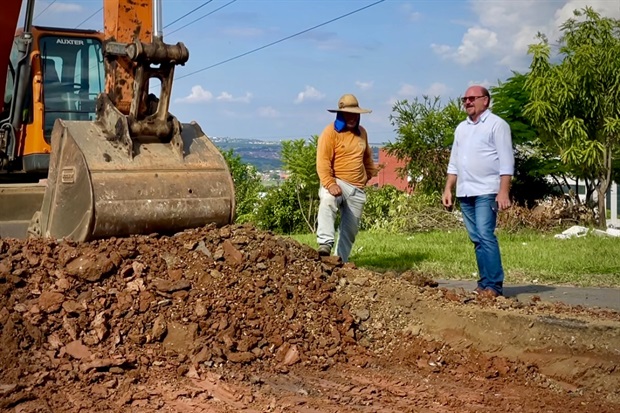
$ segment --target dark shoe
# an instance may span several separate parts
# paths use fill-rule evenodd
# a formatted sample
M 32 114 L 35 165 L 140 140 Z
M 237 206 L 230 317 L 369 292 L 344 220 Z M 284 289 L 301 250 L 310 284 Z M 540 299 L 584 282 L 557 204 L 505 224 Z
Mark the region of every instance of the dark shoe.
M 477 286 L 473 292 L 474 294 L 478 294 L 479 295 L 483 293 L 484 291 L 484 289 L 478 286 L 478 288 Z
M 320 244 L 318 248 L 318 252 L 319 256 L 328 256 L 331 254 L 332 246 L 328 244 Z

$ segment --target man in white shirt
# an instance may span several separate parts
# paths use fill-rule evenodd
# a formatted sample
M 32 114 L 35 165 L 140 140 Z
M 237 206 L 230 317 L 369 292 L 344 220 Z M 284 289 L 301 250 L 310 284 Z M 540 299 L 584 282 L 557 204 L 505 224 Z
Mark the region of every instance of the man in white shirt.
M 503 294 L 503 285 L 504 275 L 498 241 L 495 235 L 497 212 L 511 206 L 509 194 L 511 178 L 514 172 L 514 156 L 510 128 L 507 122 L 491 112 L 489 108 L 491 98 L 487 89 L 481 86 L 470 86 L 461 100 L 468 115 L 467 119 L 459 124 L 456 130 L 447 172 L 447 180 L 442 199 L 443 205 L 448 208 L 453 206 L 452 191 L 456 183 L 456 193 L 470 239 L 474 245 L 479 274 L 478 286 L 475 291 L 486 296 L 495 297 Z

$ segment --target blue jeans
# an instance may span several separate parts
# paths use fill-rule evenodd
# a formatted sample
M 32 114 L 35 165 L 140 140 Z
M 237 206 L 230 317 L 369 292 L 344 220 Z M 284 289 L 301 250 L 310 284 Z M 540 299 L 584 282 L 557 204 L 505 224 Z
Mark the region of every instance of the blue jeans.
M 366 195 L 364 191 L 340 179 L 336 179 L 336 183 L 340 186 L 343 195 L 336 197 L 332 196 L 327 189 L 321 186 L 319 190 L 319 195 L 320 201 L 317 219 L 317 241 L 319 245 L 324 244 L 333 246 L 335 235 L 335 224 L 338 211 L 340 211 L 341 216 L 336 254 L 341 258 L 343 262 L 347 262 L 351 252 L 353 244 L 357 235 L 362 214 L 363 207 L 366 200 Z
M 495 233 L 497 214 L 496 194 L 485 195 L 466 197 L 459 197 L 464 223 L 470 238 L 474 245 L 479 274 L 478 287 L 485 289 L 492 289 L 502 295 L 503 289 L 504 272 L 502 266 L 499 245 Z

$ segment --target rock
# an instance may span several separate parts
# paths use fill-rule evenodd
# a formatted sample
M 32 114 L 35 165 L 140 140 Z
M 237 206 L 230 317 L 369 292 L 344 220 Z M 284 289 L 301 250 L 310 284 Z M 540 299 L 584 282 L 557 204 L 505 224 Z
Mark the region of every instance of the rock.
M 59 311 L 66 297 L 61 293 L 57 292 L 43 292 L 40 296 L 38 302 L 39 306 L 41 310 L 47 313 L 53 313 Z
M 296 345 L 292 345 L 288 350 L 285 355 L 282 363 L 286 366 L 290 366 L 295 364 L 300 361 L 300 356 L 298 348 Z
M 369 284 L 369 278 L 364 276 L 358 276 L 360 277 L 355 277 L 351 282 L 352 285 L 359 286 L 364 286 Z
M 161 292 L 170 293 L 182 290 L 186 290 L 191 288 L 191 285 L 189 281 L 184 279 L 175 281 L 164 279 L 156 279 L 152 281 L 152 283 L 156 290 Z
M 69 314 L 78 314 L 86 309 L 85 308 L 85 307 L 79 303 L 73 300 L 67 300 L 69 301 L 64 301 L 62 304 L 62 308 Z
M 213 256 L 211 252 L 206 246 L 205 242 L 201 240 L 196 248 L 196 251 L 200 252 L 206 256 L 210 258 L 214 257 Z
M 90 357 L 91 353 L 88 347 L 82 344 L 81 340 L 76 340 L 64 346 L 64 351 L 71 356 L 76 359 L 86 359 Z
M 152 332 L 151 334 L 154 341 L 160 341 L 166 333 L 167 331 L 167 325 L 163 315 L 160 314 L 155 320 L 153 324 Z
M 17 388 L 17 384 L 0 384 L 0 396 L 6 397 L 13 393 Z
M 183 277 L 183 270 L 181 269 L 172 269 L 168 271 L 168 276 L 171 281 L 176 282 L 180 281 Z
M 414 336 L 419 336 L 421 332 L 422 328 L 422 326 L 417 324 L 408 324 L 404 329 L 405 332 L 410 334 Z
M 370 311 L 366 308 L 360 308 L 352 311 L 353 314 L 356 319 L 360 321 L 367 321 L 370 317 Z
M 12 271 L 12 265 L 9 260 L 5 259 L 5 260 L 0 261 L 0 276 L 6 277 L 10 275 Z
M 175 352 L 185 354 L 189 353 L 193 348 L 198 328 L 197 324 L 194 323 L 184 324 L 177 322 L 169 322 L 167 325 L 167 333 L 164 339 L 163 344 L 165 349 L 174 351 Z
M 70 261 L 66 264 L 65 271 L 70 275 L 86 281 L 93 282 L 99 281 L 106 275 L 116 269 L 116 266 L 113 259 L 109 257 L 95 255 L 91 251 Z
M 234 363 L 247 363 L 252 361 L 256 359 L 257 357 L 254 353 L 250 352 L 231 352 L 226 354 L 227 359 Z
M 229 240 L 225 240 L 222 244 L 224 256 L 225 260 L 233 265 L 240 265 L 243 261 L 243 255 Z
M 201 317 L 206 317 L 208 314 L 208 310 L 206 304 L 200 300 L 197 300 L 194 310 L 196 316 Z

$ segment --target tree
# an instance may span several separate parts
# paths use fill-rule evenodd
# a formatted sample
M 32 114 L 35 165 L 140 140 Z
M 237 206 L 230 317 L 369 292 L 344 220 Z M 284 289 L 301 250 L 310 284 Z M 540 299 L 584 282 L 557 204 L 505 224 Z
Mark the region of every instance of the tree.
M 281 158 L 284 168 L 290 172 L 289 181 L 294 187 L 298 205 L 307 227 L 309 231 L 316 232 L 316 212 L 318 208 L 318 193 L 320 184 L 316 169 L 316 162 L 318 135 L 313 135 L 310 140 L 301 139 L 285 141 L 282 142 L 281 154 Z
M 263 188 L 259 174 L 255 167 L 249 164 L 243 162 L 240 156 L 234 153 L 233 149 L 226 151 L 221 151 L 228 165 L 235 187 L 235 201 L 236 205 L 235 212 L 235 221 L 239 223 L 252 221 L 252 217 L 258 205 L 259 195 Z
M 525 114 L 540 131 L 540 137 L 545 143 L 558 149 L 561 161 L 570 166 L 576 177 L 591 180 L 597 192 L 599 226 L 606 226 L 605 198 L 611 179 L 614 162 L 620 151 L 620 58 L 620 22 L 616 19 L 602 17 L 590 7 L 574 11 L 574 18 L 569 19 L 560 27 L 562 34 L 559 44 L 560 63 L 553 63 L 549 42 L 543 34 L 539 35 L 540 42 L 529 47 L 532 60 L 526 86 L 530 94 L 530 101 L 525 107 Z
M 393 113 L 389 118 L 396 131 L 397 135 L 395 143 L 388 143 L 385 147 L 387 153 L 405 162 L 406 166 L 400 172 L 401 176 L 408 176 L 412 178 L 411 184 L 416 185 L 415 190 L 429 194 L 443 191 L 446 174 L 446 170 L 450 155 L 450 146 L 453 140 L 455 127 L 467 116 L 456 101 L 449 102 L 446 106 L 442 106 L 439 97 L 431 98 L 424 96 L 422 101 L 415 99 L 410 102 L 406 100 L 396 102 L 392 109 Z
M 492 111 L 510 124 L 513 144 L 515 148 L 515 171 L 510 195 L 517 204 L 529 207 L 533 207 L 537 201 L 556 192 L 546 177 L 551 177 L 558 188 L 568 184 L 566 177 L 568 168 L 560 163 L 555 149 L 542 144 L 538 138 L 538 132 L 531 122 L 524 114 L 524 107 L 530 100 L 529 92 L 525 87 L 528 75 L 514 72 L 512 76 L 505 81 L 490 89 L 492 97 Z

